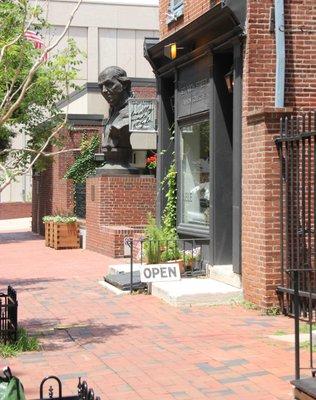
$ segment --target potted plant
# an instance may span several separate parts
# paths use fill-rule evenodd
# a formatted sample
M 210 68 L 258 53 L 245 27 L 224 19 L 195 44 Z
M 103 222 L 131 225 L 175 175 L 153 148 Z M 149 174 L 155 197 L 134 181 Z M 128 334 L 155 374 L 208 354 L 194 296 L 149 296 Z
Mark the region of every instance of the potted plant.
M 53 221 L 54 217 L 50 215 L 47 215 L 42 218 L 45 228 L 45 245 L 48 247 L 53 247 L 54 237 L 53 238 L 54 232 L 53 226 L 54 222 Z
M 163 250 L 163 231 L 160 227 L 156 225 L 155 219 L 150 215 L 148 217 L 148 222 L 144 232 L 145 236 L 143 247 L 144 254 L 147 264 L 156 264 L 160 262 L 161 258 L 160 254 Z
M 54 249 L 72 249 L 80 247 L 79 236 L 79 229 L 77 219 L 77 217 L 73 216 L 66 216 L 58 215 L 53 218 L 54 224 Z
M 193 266 L 195 262 L 199 260 L 201 255 L 201 248 L 199 247 L 194 247 L 194 248 L 182 251 L 182 256 L 184 264 L 184 269 L 188 268 L 192 269 Z
M 177 240 L 173 239 L 172 240 L 168 240 L 166 243 L 166 248 L 161 254 L 161 259 L 163 262 L 170 263 L 177 263 L 179 266 L 180 272 L 181 274 L 185 272 L 184 261 L 182 257 L 181 252 L 179 249 L 178 245 Z
M 157 158 L 156 154 L 153 155 L 146 158 L 146 166 L 149 171 L 149 173 L 154 175 L 156 171 L 157 163 Z

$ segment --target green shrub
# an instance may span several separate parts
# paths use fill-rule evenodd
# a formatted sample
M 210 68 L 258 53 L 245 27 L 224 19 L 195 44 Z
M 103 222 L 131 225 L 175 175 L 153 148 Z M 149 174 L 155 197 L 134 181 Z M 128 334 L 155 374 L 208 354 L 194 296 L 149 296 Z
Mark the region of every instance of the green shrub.
M 160 255 L 161 247 L 163 240 L 163 232 L 161 228 L 156 224 L 155 218 L 150 215 L 148 217 L 148 222 L 144 232 L 146 239 L 144 243 L 144 253 L 148 263 L 151 264 L 156 264 L 160 262 Z
M 40 350 L 40 345 L 37 337 L 33 336 L 29 336 L 27 332 L 24 328 L 18 328 L 18 339 L 16 343 L 6 344 L 0 342 L 0 356 L 4 358 L 13 357 L 23 352 L 32 351 L 36 351 Z

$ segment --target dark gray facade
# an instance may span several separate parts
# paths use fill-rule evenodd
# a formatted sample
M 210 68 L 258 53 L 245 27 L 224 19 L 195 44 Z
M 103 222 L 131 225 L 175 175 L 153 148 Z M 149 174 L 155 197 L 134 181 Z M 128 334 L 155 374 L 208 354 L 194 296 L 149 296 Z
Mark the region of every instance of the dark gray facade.
M 192 237 L 209 239 L 210 246 L 206 246 L 207 258 L 211 265 L 224 265 L 233 264 L 235 273 L 241 273 L 241 129 L 242 49 L 243 25 L 245 10 L 245 1 L 238 1 L 239 5 L 233 11 L 228 3 L 216 6 L 191 23 L 160 42 L 151 46 L 145 47 L 145 55 L 153 67 L 158 80 L 159 114 L 158 150 L 160 155 L 158 166 L 158 180 L 162 180 L 166 173 L 171 162 L 175 158 L 178 179 L 177 230 L 181 237 Z M 176 43 L 180 50 L 177 58 L 171 60 L 164 56 L 164 48 L 172 43 Z M 164 206 L 164 196 L 159 185 L 160 194 L 158 204 L 158 217 L 161 216 Z M 233 79 L 233 89 L 228 87 L 226 80 L 231 75 Z

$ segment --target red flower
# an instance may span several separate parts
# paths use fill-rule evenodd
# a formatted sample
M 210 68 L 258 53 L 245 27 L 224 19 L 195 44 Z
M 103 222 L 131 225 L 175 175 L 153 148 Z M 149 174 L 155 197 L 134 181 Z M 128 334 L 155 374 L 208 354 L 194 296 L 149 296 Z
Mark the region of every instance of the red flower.
M 146 158 L 146 165 L 148 169 L 155 169 L 157 165 L 157 158 L 156 154 Z

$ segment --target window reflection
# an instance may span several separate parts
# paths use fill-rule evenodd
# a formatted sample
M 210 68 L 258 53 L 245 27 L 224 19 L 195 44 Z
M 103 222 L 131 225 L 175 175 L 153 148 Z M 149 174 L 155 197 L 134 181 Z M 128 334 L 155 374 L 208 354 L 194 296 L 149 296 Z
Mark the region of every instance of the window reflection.
M 194 124 L 183 126 L 181 129 L 181 194 L 182 198 L 181 223 L 208 226 L 209 224 L 210 187 L 209 176 L 209 120 Z

